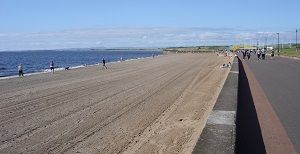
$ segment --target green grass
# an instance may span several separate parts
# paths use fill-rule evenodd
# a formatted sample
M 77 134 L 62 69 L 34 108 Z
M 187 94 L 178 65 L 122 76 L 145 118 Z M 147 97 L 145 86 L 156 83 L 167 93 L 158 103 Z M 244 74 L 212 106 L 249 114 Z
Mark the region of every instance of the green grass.
M 296 57 L 300 58 L 300 51 L 296 52 L 296 48 L 294 47 L 290 48 L 285 48 L 281 49 L 280 55 L 282 55 L 292 57 Z
M 223 50 L 229 48 L 226 46 L 195 46 L 191 47 L 172 47 L 164 49 L 164 51 L 177 52 L 181 53 L 192 52 L 214 52 L 218 50 Z

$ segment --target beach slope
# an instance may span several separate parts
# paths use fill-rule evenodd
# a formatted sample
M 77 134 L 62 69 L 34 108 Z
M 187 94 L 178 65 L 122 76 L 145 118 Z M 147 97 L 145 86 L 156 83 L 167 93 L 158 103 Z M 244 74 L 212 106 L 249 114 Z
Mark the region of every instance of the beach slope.
M 102 66 L 93 66 L 65 71 L 35 75 L 19 78 L 0 80 L 0 153 L 161 153 L 189 153 L 195 145 L 227 76 L 230 69 L 218 67 L 229 60 L 211 53 L 196 54 L 189 53 L 185 54 L 170 54 L 165 56 L 108 64 L 108 69 L 102 69 Z

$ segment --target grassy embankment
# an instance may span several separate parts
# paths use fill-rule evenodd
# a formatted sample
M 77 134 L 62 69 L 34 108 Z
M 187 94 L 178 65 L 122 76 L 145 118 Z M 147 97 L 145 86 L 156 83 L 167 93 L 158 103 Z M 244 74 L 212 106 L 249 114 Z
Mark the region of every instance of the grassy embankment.
M 195 53 L 206 52 L 214 52 L 219 50 L 223 50 L 229 48 L 226 46 L 196 46 L 194 47 L 175 47 L 165 48 L 164 51 L 167 52 L 186 53 L 189 52 Z
M 296 50 L 295 46 L 291 47 L 293 48 L 285 48 L 281 49 L 280 54 L 280 55 L 292 57 L 296 57 L 300 58 L 300 49 L 297 53 Z

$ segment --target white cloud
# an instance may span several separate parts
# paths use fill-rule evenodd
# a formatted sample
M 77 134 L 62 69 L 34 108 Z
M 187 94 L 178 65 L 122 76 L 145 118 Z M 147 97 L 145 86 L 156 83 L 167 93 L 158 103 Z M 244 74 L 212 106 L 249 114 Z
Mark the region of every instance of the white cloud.
M 266 32 L 251 30 L 220 28 L 207 28 L 195 27 L 187 28 L 165 27 L 139 28 L 117 27 L 119 28 L 100 28 L 76 29 L 52 32 L 26 33 L 4 33 L 0 34 L 0 50 L 15 50 L 38 49 L 52 49 L 69 48 L 100 47 L 155 47 L 180 46 L 203 45 L 214 45 L 238 43 L 244 40 L 259 40 L 264 41 L 266 36 L 271 39 L 277 36 L 275 32 Z M 294 34 L 293 32 L 280 32 L 281 39 L 286 40 L 293 40 Z

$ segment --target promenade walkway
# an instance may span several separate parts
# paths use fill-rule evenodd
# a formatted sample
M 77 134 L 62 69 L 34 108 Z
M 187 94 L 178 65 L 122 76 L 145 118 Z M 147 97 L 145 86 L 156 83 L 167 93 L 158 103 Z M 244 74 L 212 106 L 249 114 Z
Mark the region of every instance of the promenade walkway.
M 238 65 L 234 65 L 228 77 L 211 114 L 193 152 L 194 154 L 199 153 L 300 153 L 300 98 L 300 60 L 278 57 L 272 59 L 268 57 L 264 60 L 258 60 L 253 54 L 250 60 L 239 60 Z M 233 113 L 236 117 L 235 122 L 231 124 L 227 123 L 229 117 L 223 110 Z M 215 118 L 219 119 L 217 124 Z
M 265 147 L 267 152 L 275 152 L 276 149 L 282 150 L 281 146 L 283 146 L 290 150 L 289 152 L 285 151 L 287 153 L 295 150 L 300 154 L 300 130 L 299 132 L 300 124 L 300 60 L 286 58 L 276 57 L 272 59 L 268 56 L 266 60 L 257 60 L 257 57 L 252 56 L 250 60 L 241 60 L 245 70 L 249 83 L 253 100 L 257 114 Z M 273 111 L 275 115 L 272 115 Z

